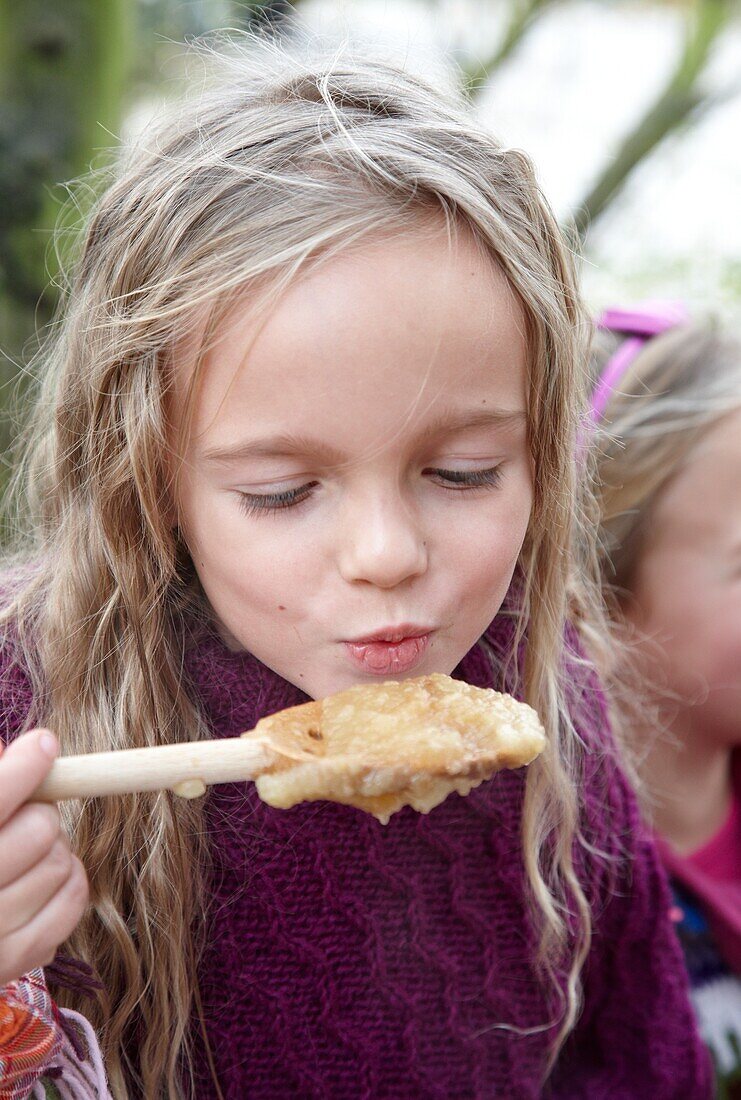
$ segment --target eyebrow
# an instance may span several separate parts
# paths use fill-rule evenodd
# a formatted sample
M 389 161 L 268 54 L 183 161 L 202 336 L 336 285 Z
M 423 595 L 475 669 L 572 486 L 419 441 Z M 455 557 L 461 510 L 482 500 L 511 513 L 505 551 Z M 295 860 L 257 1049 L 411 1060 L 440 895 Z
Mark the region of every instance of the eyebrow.
M 261 439 L 247 440 L 225 447 L 208 448 L 202 453 L 205 461 L 216 464 L 230 463 L 252 457 L 285 457 L 299 455 L 311 455 L 333 464 L 340 464 L 346 460 L 346 455 L 324 442 L 301 434 L 289 433 L 279 433 Z M 526 412 L 521 410 L 492 409 L 475 410 L 462 413 L 442 413 L 424 427 L 420 433 L 421 437 L 443 436 L 478 427 L 492 426 L 502 428 L 515 427 L 526 422 Z

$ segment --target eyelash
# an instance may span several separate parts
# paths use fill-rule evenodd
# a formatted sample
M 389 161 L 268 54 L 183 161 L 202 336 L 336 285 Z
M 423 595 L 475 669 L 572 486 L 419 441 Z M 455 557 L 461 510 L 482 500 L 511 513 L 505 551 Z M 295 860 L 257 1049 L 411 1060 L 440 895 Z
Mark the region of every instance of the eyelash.
M 318 482 L 313 482 L 296 489 L 273 494 L 255 495 L 239 492 L 240 508 L 248 515 L 252 515 L 272 511 L 277 511 L 297 505 L 308 499 L 311 490 L 316 486 Z
M 247 515 L 252 515 L 278 511 L 296 506 L 309 498 L 311 491 L 318 483 L 314 481 L 296 489 L 270 494 L 255 494 L 239 493 L 241 510 Z M 454 471 L 435 469 L 430 472 L 454 484 L 444 486 L 449 490 L 455 492 L 481 488 L 488 489 L 496 488 L 501 480 L 501 465 L 484 470 L 470 471 Z

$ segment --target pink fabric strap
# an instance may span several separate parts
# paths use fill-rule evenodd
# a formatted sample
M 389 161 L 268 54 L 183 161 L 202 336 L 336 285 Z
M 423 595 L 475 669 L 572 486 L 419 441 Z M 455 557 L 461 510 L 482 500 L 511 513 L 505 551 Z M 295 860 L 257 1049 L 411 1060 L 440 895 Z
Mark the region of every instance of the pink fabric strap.
M 605 311 L 597 320 L 597 328 L 625 335 L 629 338 L 624 341 L 606 364 L 595 387 L 591 403 L 592 420 L 595 424 L 602 418 L 611 396 L 639 352 L 649 339 L 672 328 L 687 323 L 689 315 L 685 306 L 679 302 L 648 302 L 629 309 L 614 308 Z

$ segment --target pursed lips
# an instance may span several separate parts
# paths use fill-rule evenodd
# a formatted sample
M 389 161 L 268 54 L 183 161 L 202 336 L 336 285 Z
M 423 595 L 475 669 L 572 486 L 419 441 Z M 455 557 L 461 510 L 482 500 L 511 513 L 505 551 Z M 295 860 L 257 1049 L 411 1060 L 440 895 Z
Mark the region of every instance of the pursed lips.
M 425 628 L 409 624 L 393 628 L 387 628 L 353 641 L 346 641 L 345 647 L 353 663 L 365 672 L 375 676 L 382 675 L 391 676 L 408 672 L 419 663 L 429 644 L 433 628 Z

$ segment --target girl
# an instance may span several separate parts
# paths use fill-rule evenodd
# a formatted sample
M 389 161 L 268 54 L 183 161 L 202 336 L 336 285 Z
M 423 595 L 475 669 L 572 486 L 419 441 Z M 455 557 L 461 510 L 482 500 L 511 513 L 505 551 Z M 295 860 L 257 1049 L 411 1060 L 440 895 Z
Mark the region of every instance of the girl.
M 457 99 L 382 61 L 288 57 L 266 46 L 223 57 L 215 83 L 132 150 L 90 218 L 59 327 L 42 359 L 41 394 L 22 482 L 33 519 L 23 560 L 6 579 L 5 738 L 44 722 L 67 753 L 236 735 L 264 714 L 359 683 L 439 671 L 518 693 L 537 708 L 549 732 L 548 750 L 527 772 L 501 774 L 466 798 L 451 797 L 426 818 L 404 809 L 385 827 L 352 808 L 325 802 L 272 811 L 244 784 L 221 785 L 191 804 L 165 793 L 62 805 L 66 837 L 88 875 L 91 902 L 46 810 L 27 801 L 49 764 L 34 730 L 11 746 L 0 764 L 1 978 L 50 962 L 55 948 L 93 968 L 102 985 L 95 1005 L 49 976 L 58 1005 L 85 1012 L 99 1034 L 113 1096 L 280 1097 L 706 1097 L 710 1066 L 696 1036 L 662 871 L 612 749 L 603 703 L 566 612 L 596 631 L 594 582 L 577 572 L 571 550 L 577 510 L 574 450 L 582 393 L 584 319 L 566 250 L 524 155 L 503 148 L 473 122 Z
M 610 311 L 602 318 L 602 342 L 594 361 L 600 380 L 595 396 L 596 442 L 600 471 L 602 528 L 601 551 L 602 574 L 616 623 L 630 633 L 631 651 L 651 685 L 650 706 L 634 716 L 634 739 L 662 856 L 672 878 L 677 904 L 674 911 L 693 983 L 693 997 L 703 1032 L 724 1072 L 741 1080 L 741 650 L 741 345 L 706 323 L 692 323 L 678 307 L 667 305 Z

